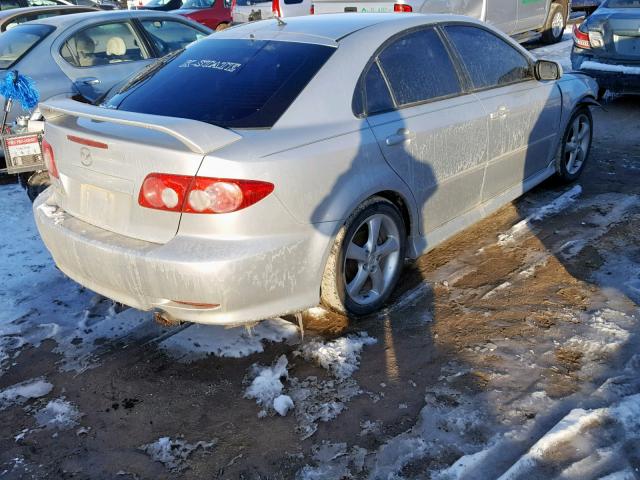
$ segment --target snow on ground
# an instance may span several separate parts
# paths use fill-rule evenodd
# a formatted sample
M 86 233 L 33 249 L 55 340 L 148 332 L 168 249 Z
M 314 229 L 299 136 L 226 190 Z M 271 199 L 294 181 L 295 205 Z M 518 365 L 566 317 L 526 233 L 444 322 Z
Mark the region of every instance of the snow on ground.
M 173 357 L 186 362 L 195 360 L 212 354 L 221 357 L 239 358 L 264 351 L 264 341 L 277 342 L 290 340 L 298 337 L 298 327 L 290 322 L 277 318 L 263 321 L 250 328 L 240 327 L 230 328 L 208 325 L 194 325 L 162 341 L 158 346 Z
M 36 412 L 35 417 L 36 423 L 38 427 L 48 429 L 69 429 L 76 425 L 82 415 L 76 406 L 63 398 L 58 398 L 48 402 L 46 406 Z
M 275 402 L 278 401 L 278 407 L 282 407 L 284 404 L 288 403 L 282 394 L 284 386 L 282 381 L 288 378 L 287 368 L 288 362 L 286 355 L 281 355 L 272 367 L 262 367 L 253 364 L 250 376 L 254 377 L 251 383 L 245 393 L 245 398 L 255 399 L 257 404 L 263 407 L 258 414 L 259 417 L 266 416 L 269 411 L 274 409 L 280 413 L 276 407 Z
M 517 223 L 507 232 L 499 235 L 498 242 L 499 245 L 506 245 L 514 242 L 522 235 L 531 230 L 533 223 L 541 220 L 546 217 L 556 214 L 570 206 L 582 192 L 581 185 L 576 185 L 555 199 L 551 202 L 536 209 L 521 221 Z
M 52 390 L 53 385 L 41 378 L 37 379 L 27 380 L 0 391 L 0 411 L 14 404 L 21 404 L 30 399 L 42 397 L 48 394 Z
M 324 342 L 316 340 L 302 344 L 297 354 L 301 356 L 306 360 L 314 362 L 318 364 L 337 378 L 340 379 L 345 379 L 349 377 L 358 369 L 361 351 L 365 345 L 371 345 L 377 343 L 376 339 L 369 336 L 364 332 L 357 335 L 351 335 L 328 342 Z
M 196 450 L 208 451 L 212 450 L 217 443 L 217 438 L 207 442 L 201 441 L 192 444 L 181 438 L 172 439 L 168 437 L 161 437 L 155 442 L 138 447 L 155 461 L 162 463 L 168 469 L 172 472 L 178 473 L 188 468 L 187 460 Z

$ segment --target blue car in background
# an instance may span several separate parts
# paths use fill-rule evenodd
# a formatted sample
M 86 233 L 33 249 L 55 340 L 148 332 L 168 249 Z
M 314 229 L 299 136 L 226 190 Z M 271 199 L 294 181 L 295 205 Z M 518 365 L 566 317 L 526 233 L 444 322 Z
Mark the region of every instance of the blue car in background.
M 574 44 L 571 54 L 572 69 L 588 74 L 596 79 L 599 85 L 599 95 L 603 96 L 607 92 L 640 94 L 640 0 L 604 0 L 601 6 L 579 26 L 574 26 Z

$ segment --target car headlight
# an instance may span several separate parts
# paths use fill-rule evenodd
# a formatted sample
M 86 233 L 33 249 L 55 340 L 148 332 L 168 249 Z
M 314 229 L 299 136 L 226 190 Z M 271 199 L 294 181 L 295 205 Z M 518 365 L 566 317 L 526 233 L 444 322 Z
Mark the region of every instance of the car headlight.
M 597 31 L 589 31 L 589 41 L 593 49 L 594 48 L 600 48 L 604 47 L 604 39 L 602 33 Z

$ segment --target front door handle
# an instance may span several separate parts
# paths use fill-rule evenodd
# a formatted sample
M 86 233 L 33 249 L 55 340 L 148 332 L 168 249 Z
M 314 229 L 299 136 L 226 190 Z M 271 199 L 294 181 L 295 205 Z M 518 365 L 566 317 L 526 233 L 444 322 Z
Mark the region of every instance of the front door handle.
M 506 118 L 509 112 L 509 109 L 505 106 L 500 106 L 497 111 L 494 112 L 490 114 L 490 118 L 493 120 L 494 119 L 502 119 Z
M 95 85 L 100 84 L 100 80 L 98 78 L 92 77 L 85 77 L 87 78 L 83 78 L 79 79 L 80 82 L 86 85 L 92 86 Z
M 409 129 L 401 128 L 396 133 L 391 135 L 387 137 L 385 142 L 387 146 L 392 146 L 402 144 L 408 141 L 412 138 L 412 133 Z

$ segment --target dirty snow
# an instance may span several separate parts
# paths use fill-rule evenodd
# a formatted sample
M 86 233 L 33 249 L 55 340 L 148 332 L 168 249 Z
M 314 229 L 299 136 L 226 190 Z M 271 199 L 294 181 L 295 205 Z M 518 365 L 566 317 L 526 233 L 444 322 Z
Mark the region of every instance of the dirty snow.
M 195 443 L 189 443 L 182 438 L 177 438 L 173 440 L 169 437 L 161 437 L 155 442 L 143 445 L 138 448 L 150 456 L 152 460 L 162 463 L 166 468 L 172 472 L 178 473 L 188 468 L 187 460 L 195 451 L 200 450 L 207 452 L 213 449 L 217 443 L 217 438 L 210 441 L 199 441 Z
M 63 398 L 58 398 L 48 402 L 46 406 L 39 410 L 35 414 L 36 426 L 47 429 L 58 429 L 62 430 L 71 428 L 77 424 L 82 415 L 76 406 Z
M 370 337 L 363 332 L 357 335 L 351 335 L 327 342 L 315 340 L 303 344 L 298 353 L 306 360 L 314 362 L 318 364 L 339 379 L 345 379 L 349 377 L 359 368 L 360 356 L 362 350 L 365 345 L 373 345 L 378 341 L 374 338 Z
M 221 326 L 203 325 L 192 325 L 188 328 L 162 341 L 158 346 L 173 357 L 185 362 L 191 361 L 211 355 L 222 357 L 240 358 L 255 353 L 261 353 L 264 349 L 264 342 L 278 342 L 290 340 L 298 337 L 298 327 L 290 322 L 277 318 L 265 320 L 251 327 L 244 327 L 226 328 Z
M 257 404 L 263 407 L 258 414 L 258 416 L 264 416 L 273 409 L 282 415 L 281 411 L 287 412 L 289 407 L 283 408 L 287 402 L 283 397 L 282 393 L 284 386 L 282 381 L 288 377 L 288 370 L 287 372 L 288 361 L 286 355 L 281 355 L 272 367 L 263 367 L 256 365 L 252 366 L 252 371 L 253 380 L 245 392 L 244 398 L 255 399 Z
M 593 61 L 585 61 L 580 65 L 580 69 L 585 70 L 590 70 L 603 71 L 633 75 L 640 75 L 640 67 L 623 65 L 605 64 Z
M 559 196 L 551 202 L 536 209 L 525 218 L 516 224 L 507 232 L 498 236 L 498 245 L 507 245 L 516 241 L 523 234 L 531 230 L 533 223 L 539 221 L 548 216 L 554 215 L 567 208 L 574 203 L 576 199 L 582 192 L 582 186 L 576 185 Z
M 27 380 L 0 391 L 0 411 L 14 404 L 21 404 L 30 399 L 42 397 L 48 394 L 52 389 L 54 385 L 40 378 L 39 379 Z

